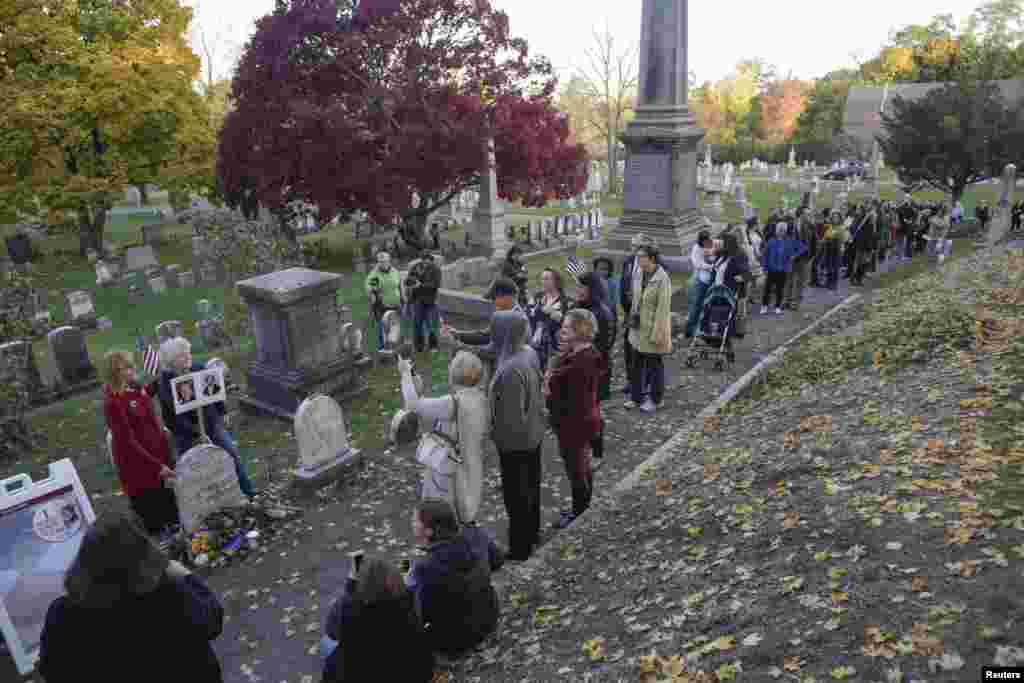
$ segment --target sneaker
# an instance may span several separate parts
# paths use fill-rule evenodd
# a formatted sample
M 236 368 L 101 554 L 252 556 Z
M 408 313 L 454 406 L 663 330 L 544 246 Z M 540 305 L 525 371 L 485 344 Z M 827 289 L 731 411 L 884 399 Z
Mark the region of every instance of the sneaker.
M 768 313 L 768 308 L 769 307 L 762 305 L 760 311 L 760 315 L 764 315 Z
M 566 511 L 561 513 L 560 518 L 553 526 L 558 529 L 564 529 L 571 525 L 575 521 L 576 517 L 572 512 Z
M 628 400 L 624 402 L 624 408 L 627 410 L 631 410 L 637 407 L 637 403 L 631 400 Z
M 783 310 L 781 308 L 777 307 L 776 307 L 774 311 L 775 314 L 777 315 L 781 315 L 783 314 Z
M 647 399 L 640 407 L 641 410 L 648 413 L 652 413 L 657 410 L 657 406 L 651 399 Z

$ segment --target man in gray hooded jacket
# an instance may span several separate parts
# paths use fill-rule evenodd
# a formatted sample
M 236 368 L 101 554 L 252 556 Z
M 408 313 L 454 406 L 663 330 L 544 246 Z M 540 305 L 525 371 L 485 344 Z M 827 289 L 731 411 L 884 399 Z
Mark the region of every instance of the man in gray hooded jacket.
M 496 352 L 496 368 L 490 386 L 492 418 L 492 436 L 499 454 L 504 503 L 509 520 L 509 558 L 513 560 L 527 560 L 538 540 L 540 525 L 541 450 L 546 428 L 543 415 L 542 379 L 538 355 L 527 343 L 529 336 L 529 322 L 523 314 L 515 311 L 499 311 L 492 318 L 491 335 L 492 347 Z

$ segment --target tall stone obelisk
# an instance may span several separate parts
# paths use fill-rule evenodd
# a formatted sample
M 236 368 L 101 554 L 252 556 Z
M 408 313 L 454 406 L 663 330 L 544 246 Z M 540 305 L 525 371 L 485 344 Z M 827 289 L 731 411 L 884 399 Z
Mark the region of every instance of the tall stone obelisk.
M 478 204 L 473 216 L 474 230 L 474 241 L 481 245 L 494 261 L 504 260 L 510 245 L 506 232 L 504 207 L 497 195 L 496 165 L 493 139 L 489 139 L 486 146 L 485 167 L 481 169 L 481 179 Z
M 624 178 L 624 216 L 608 235 L 607 248 L 614 256 L 631 251 L 630 241 L 638 233 L 644 233 L 656 239 L 663 253 L 670 256 L 683 255 L 681 242 L 701 229 L 702 218 L 697 205 L 696 182 L 696 145 L 705 136 L 687 107 L 688 79 L 687 41 L 688 19 L 688 0 L 643 0 L 639 71 L 639 91 L 635 116 L 620 137 L 629 152 Z

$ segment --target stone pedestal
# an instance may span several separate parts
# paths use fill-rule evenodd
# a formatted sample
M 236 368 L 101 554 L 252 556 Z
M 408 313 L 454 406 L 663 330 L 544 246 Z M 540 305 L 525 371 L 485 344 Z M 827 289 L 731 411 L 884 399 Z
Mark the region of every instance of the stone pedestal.
M 632 237 L 643 232 L 656 240 L 663 254 L 671 256 L 684 256 L 683 247 L 702 227 L 703 219 L 697 207 L 696 182 L 697 146 L 704 136 L 687 106 L 687 0 L 643 0 L 640 56 L 638 105 L 635 116 L 620 137 L 629 152 L 624 178 L 624 216 L 608 234 L 607 245 L 610 252 L 630 252 Z
M 366 373 L 371 361 L 361 352 L 354 357 L 345 353 L 339 331 L 342 325 L 342 312 L 336 303 L 336 293 L 342 279 L 340 275 L 301 268 L 291 268 L 237 282 L 239 293 L 248 306 L 256 343 L 256 357 L 247 368 L 248 394 L 239 398 L 244 410 L 292 420 L 298 407 L 307 396 L 319 393 L 343 401 L 366 390 L 367 384 Z
M 474 232 L 473 243 L 481 246 L 490 259 L 498 263 L 504 259 L 511 244 L 507 236 L 504 207 L 497 194 L 496 166 L 493 140 L 488 140 L 486 150 L 486 168 L 482 174 L 479 201 L 473 215 Z

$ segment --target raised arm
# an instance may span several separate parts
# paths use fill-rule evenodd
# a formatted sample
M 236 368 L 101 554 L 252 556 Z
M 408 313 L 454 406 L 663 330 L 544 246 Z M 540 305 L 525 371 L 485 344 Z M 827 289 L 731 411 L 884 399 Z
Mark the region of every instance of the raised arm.
M 431 420 L 451 420 L 453 415 L 454 403 L 450 396 L 439 398 L 422 398 L 418 396 L 411 371 L 406 366 L 401 368 L 401 388 L 403 399 L 407 409 Z M 399 361 L 403 364 L 407 361 Z

